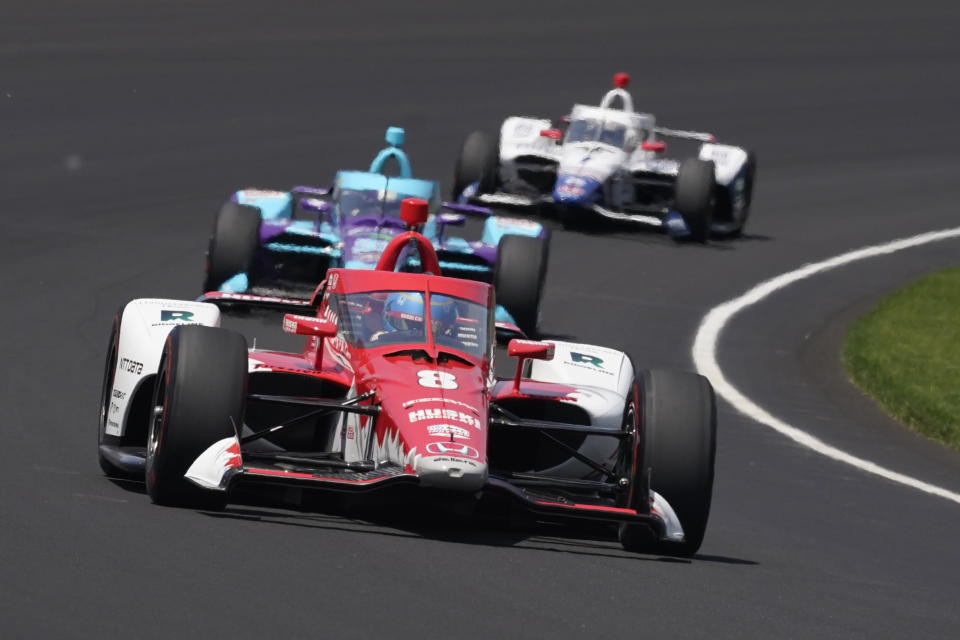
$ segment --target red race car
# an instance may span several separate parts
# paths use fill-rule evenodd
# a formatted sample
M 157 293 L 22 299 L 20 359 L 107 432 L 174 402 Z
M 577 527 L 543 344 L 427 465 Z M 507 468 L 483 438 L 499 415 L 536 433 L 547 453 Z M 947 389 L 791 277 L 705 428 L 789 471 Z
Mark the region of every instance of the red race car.
M 692 373 L 651 370 L 637 372 L 626 353 L 591 345 L 510 338 L 507 352 L 518 359 L 515 376 L 500 379 L 494 375 L 494 355 L 498 334 L 522 335 L 515 327 L 494 325 L 494 289 L 487 283 L 442 277 L 431 243 L 412 231 L 391 241 L 374 272 L 331 268 L 310 302 L 222 293 L 205 294 L 198 302 L 146 299 L 131 301 L 115 318 L 104 379 L 99 439 L 100 464 L 108 474 L 142 475 L 153 502 L 190 507 L 223 508 L 237 486 L 262 483 L 345 491 L 368 491 L 403 483 L 446 494 L 459 493 L 466 502 L 497 492 L 513 498 L 537 516 L 549 519 L 590 519 L 616 523 L 625 549 L 688 556 L 699 550 L 706 528 L 712 493 L 716 434 L 715 395 L 707 379 Z M 274 307 L 294 311 L 283 316 L 283 331 L 307 337 L 302 354 L 248 349 L 243 335 L 220 327 L 220 306 L 235 304 Z M 394 268 L 408 251 L 418 251 L 424 273 L 395 272 Z M 413 225 L 426 213 L 425 203 L 407 200 L 402 216 Z

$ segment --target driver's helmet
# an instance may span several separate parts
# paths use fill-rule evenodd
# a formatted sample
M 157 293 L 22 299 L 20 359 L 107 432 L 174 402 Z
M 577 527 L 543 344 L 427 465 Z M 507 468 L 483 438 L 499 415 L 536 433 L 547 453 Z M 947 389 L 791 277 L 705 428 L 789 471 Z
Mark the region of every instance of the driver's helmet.
M 383 318 L 383 324 L 384 330 L 389 332 L 402 331 L 422 331 L 424 319 L 424 308 L 423 295 L 415 292 L 396 292 L 389 295 L 384 305 Z M 455 301 L 449 297 L 437 295 L 432 295 L 430 313 L 434 333 L 443 333 L 447 331 L 455 324 L 457 313 Z

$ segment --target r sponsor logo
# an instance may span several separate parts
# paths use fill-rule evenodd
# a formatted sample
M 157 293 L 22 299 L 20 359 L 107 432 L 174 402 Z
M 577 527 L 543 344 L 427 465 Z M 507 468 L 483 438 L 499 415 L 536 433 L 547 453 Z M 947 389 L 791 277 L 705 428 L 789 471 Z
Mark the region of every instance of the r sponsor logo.
M 598 356 L 575 352 L 570 352 L 570 360 L 565 361 L 565 364 L 570 366 L 589 370 L 596 373 L 600 373 L 609 376 L 616 376 L 615 372 L 608 369 L 604 366 L 605 360 Z
M 160 322 L 180 322 L 184 323 L 195 322 L 194 318 L 195 312 L 180 310 L 161 310 L 160 315 Z
M 573 362 L 592 365 L 600 369 L 603 369 L 603 359 L 599 357 L 575 352 L 571 352 L 571 358 Z

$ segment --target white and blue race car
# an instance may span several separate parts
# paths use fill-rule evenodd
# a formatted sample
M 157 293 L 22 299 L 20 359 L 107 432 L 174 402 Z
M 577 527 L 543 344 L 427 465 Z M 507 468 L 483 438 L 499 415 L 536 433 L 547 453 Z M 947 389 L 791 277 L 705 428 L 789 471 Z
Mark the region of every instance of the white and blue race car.
M 704 241 L 710 236 L 735 236 L 741 234 L 748 218 L 757 163 L 754 154 L 740 147 L 717 143 L 712 134 L 659 128 L 653 115 L 634 111 L 631 95 L 625 90 L 630 78 L 625 72 L 614 75 L 615 88 L 607 92 L 598 106 L 576 104 L 565 119 L 566 131 L 554 127 L 549 119 L 509 116 L 501 126 L 498 145 L 486 133 L 475 131 L 466 138 L 455 168 L 453 197 L 464 203 L 542 208 L 554 211 L 567 226 L 585 226 L 598 215 L 604 218 L 664 228 L 675 238 Z M 700 142 L 697 155 L 682 160 L 664 157 L 667 146 L 660 137 Z

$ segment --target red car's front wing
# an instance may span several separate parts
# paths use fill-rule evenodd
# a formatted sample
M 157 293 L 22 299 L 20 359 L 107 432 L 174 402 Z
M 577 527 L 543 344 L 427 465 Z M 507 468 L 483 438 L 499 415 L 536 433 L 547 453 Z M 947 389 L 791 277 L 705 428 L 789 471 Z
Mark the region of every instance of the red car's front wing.
M 224 478 L 224 483 L 230 491 L 239 486 L 270 485 L 294 486 L 343 492 L 364 492 L 402 484 L 419 485 L 419 477 L 394 466 L 383 467 L 365 472 L 349 472 L 311 473 L 250 466 L 244 466 L 230 470 Z M 654 508 L 644 513 L 633 509 L 596 504 L 574 502 L 561 495 L 529 491 L 494 476 L 489 478 L 484 491 L 495 492 L 505 494 L 523 504 L 531 513 L 552 517 L 582 520 L 586 519 L 622 523 L 647 524 L 661 537 L 667 528 L 663 516 Z

